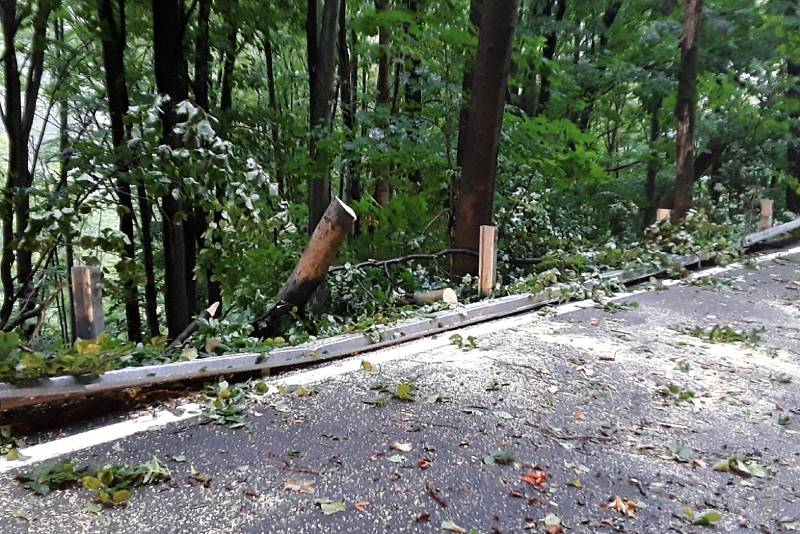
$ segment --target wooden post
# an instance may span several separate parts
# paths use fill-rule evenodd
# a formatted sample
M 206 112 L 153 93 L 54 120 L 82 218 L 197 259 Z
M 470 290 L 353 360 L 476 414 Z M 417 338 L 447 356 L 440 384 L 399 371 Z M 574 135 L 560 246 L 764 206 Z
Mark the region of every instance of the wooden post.
M 489 295 L 493 290 L 496 280 L 496 262 L 497 258 L 496 239 L 497 234 L 495 226 L 481 225 L 479 237 L 479 255 L 478 278 L 478 290 L 479 296 L 484 297 Z
M 355 212 L 337 197 L 330 204 L 315 229 L 293 272 L 279 291 L 277 297 L 278 303 L 254 323 L 255 334 L 262 336 L 273 332 L 275 322 L 282 316 L 289 312 L 293 306 L 304 307 L 327 275 L 330 266 L 337 254 L 340 246 L 352 231 L 356 217 Z
M 656 213 L 656 222 L 667 221 L 671 220 L 671 215 L 672 211 L 671 209 L 667 209 L 659 208 Z
M 760 199 L 760 218 L 757 226 L 758 230 L 764 230 L 768 229 L 772 226 L 773 220 L 773 206 L 774 202 L 773 199 Z
M 95 339 L 105 331 L 104 316 L 102 297 L 102 272 L 99 268 L 83 266 L 73 266 L 71 270 L 71 282 L 73 293 L 76 327 L 76 337 L 82 339 Z

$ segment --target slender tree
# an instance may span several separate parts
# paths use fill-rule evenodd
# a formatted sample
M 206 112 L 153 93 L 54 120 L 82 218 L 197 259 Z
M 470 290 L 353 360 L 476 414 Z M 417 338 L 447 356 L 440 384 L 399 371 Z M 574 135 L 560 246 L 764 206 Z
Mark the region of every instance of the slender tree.
M 517 18 L 517 0 L 484 0 L 482 10 L 477 53 L 473 74 L 468 123 L 465 134 L 462 170 L 458 191 L 453 247 L 478 250 L 479 226 L 491 223 L 498 151 L 514 31 Z M 477 259 L 471 256 L 455 256 L 453 263 L 454 274 L 459 275 L 477 272 Z
M 698 38 L 703 12 L 703 0 L 687 0 L 682 39 L 680 43 L 681 55 L 678 77 L 678 92 L 675 111 L 677 122 L 676 149 L 676 178 L 672 217 L 675 222 L 681 221 L 685 217 L 692 205 L 692 188 L 695 176 L 694 161 L 694 139 L 697 92 L 698 62 Z
M 789 77 L 789 88 L 787 95 L 790 102 L 793 102 L 793 110 L 790 114 L 790 137 L 787 148 L 787 159 L 789 163 L 789 173 L 800 182 L 800 104 L 800 63 L 789 60 L 787 67 L 787 73 Z M 795 188 L 789 187 L 787 190 L 787 208 L 795 213 L 800 213 L 800 196 Z
M 646 106 L 649 117 L 649 151 L 647 159 L 647 166 L 644 191 L 645 195 L 644 226 L 648 226 L 655 221 L 657 207 L 656 204 L 656 183 L 658 172 L 660 167 L 656 145 L 661 135 L 660 115 L 663 99 L 660 95 L 652 96 Z
M 378 61 L 376 95 L 376 107 L 381 111 L 381 126 L 388 127 L 391 99 L 390 86 L 390 57 L 389 48 L 391 40 L 391 31 L 384 19 L 379 24 L 378 44 L 379 48 Z M 386 207 L 391 199 L 391 182 L 385 174 L 378 171 L 378 176 L 374 188 L 373 196 L 380 206 Z M 389 0 L 375 0 L 376 10 L 379 16 L 386 13 L 389 7 Z
M 0 0 L 0 20 L 5 48 L 2 57 L 4 77 L 5 104 L 2 117 L 8 139 L 8 157 L 7 178 L 2 200 L 3 249 L 0 261 L 0 278 L 3 288 L 3 303 L 0 309 L 0 323 L 6 324 L 10 316 L 15 302 L 19 296 L 23 312 L 31 310 L 35 307 L 36 291 L 33 282 L 32 250 L 25 246 L 20 246 L 30 222 L 30 201 L 29 190 L 33 183 L 33 174 L 29 166 L 29 140 L 34 120 L 44 68 L 44 59 L 49 15 L 56 6 L 55 0 L 40 0 L 36 2 L 33 17 L 30 55 L 27 59 L 26 83 L 23 90 L 21 79 L 22 74 L 18 61 L 17 39 L 24 13 L 18 11 L 18 2 L 14 0 Z M 12 272 L 16 261 L 16 285 Z
M 162 105 L 161 121 L 163 141 L 175 149 L 180 146 L 180 138 L 172 131 L 177 122 L 176 104 L 187 99 L 188 93 L 188 80 L 186 59 L 184 55 L 183 37 L 185 26 L 184 4 L 182 0 L 152 0 L 155 80 L 158 91 L 170 99 Z M 184 224 L 185 213 L 181 195 L 183 187 L 181 177 L 171 175 L 169 189 L 162 197 L 162 224 L 164 251 L 165 281 L 165 302 L 167 325 L 170 338 L 174 338 L 188 325 L 190 313 L 187 273 L 186 269 L 187 263 Z
M 111 0 L 100 0 L 98 18 L 100 25 L 105 81 L 111 128 L 112 142 L 116 155 L 116 192 L 119 205 L 119 229 L 126 239 L 119 275 L 125 292 L 125 311 L 128 339 L 136 341 L 141 340 L 141 320 L 138 297 L 138 290 L 135 278 L 130 272 L 136 261 L 136 254 L 132 195 L 128 171 L 128 158 L 125 154 L 127 139 L 124 117 L 128 113 L 129 101 L 125 74 L 124 53 L 126 42 L 125 17 L 125 0 L 118 0 L 116 16 Z
M 321 18 L 318 17 L 317 0 L 308 0 L 306 26 L 307 48 L 307 62 L 309 74 L 310 106 L 310 124 L 309 151 L 318 175 L 310 179 L 309 188 L 309 218 L 308 233 L 312 233 L 330 202 L 330 173 L 328 157 L 318 149 L 319 141 L 327 135 L 334 95 L 333 91 L 335 68 L 336 45 L 339 11 L 339 0 L 324 0 Z

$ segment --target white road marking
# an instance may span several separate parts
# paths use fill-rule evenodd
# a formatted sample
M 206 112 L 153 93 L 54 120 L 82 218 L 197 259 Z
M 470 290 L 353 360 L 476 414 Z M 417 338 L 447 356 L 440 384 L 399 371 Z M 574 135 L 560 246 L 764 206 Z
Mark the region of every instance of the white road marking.
M 320 382 L 359 370 L 364 359 L 376 366 L 417 354 L 424 354 L 429 357 L 442 357 L 434 354 L 436 350 L 451 345 L 449 337 L 455 333 L 465 336 L 478 336 L 506 329 L 516 328 L 540 320 L 536 313 L 529 312 L 524 314 L 487 322 L 413 341 L 405 344 L 358 355 L 329 363 L 318 368 L 299 372 L 268 382 L 271 387 L 285 384 L 298 385 L 307 385 Z M 98 428 L 48 442 L 20 449 L 20 453 L 27 459 L 19 461 L 0 460 L 0 473 L 90 448 L 97 445 L 111 442 L 170 423 L 188 420 L 201 415 L 201 406 L 195 403 L 189 403 L 178 407 L 184 412 L 179 415 L 165 409 L 134 419 Z M 556 305 L 553 309 L 556 316 L 596 306 L 592 299 Z M 722 274 L 742 267 L 742 263 L 733 263 L 726 266 L 709 268 L 691 274 L 688 279 Z M 792 248 L 752 258 L 755 262 L 762 263 L 781 257 L 800 253 L 800 245 Z M 653 290 L 643 289 L 635 291 L 618 293 L 612 296 L 613 300 L 630 297 Z M 663 280 L 663 285 L 668 287 L 679 284 L 685 279 Z
M 82 450 L 97 445 L 114 441 L 156 427 L 197 417 L 200 413 L 201 407 L 194 402 L 180 406 L 181 413 L 177 414 L 169 410 L 162 410 L 130 420 L 101 427 L 44 443 L 20 449 L 20 453 L 25 459 L 17 461 L 3 460 L 0 464 L 0 473 L 6 472 L 17 467 L 29 465 Z

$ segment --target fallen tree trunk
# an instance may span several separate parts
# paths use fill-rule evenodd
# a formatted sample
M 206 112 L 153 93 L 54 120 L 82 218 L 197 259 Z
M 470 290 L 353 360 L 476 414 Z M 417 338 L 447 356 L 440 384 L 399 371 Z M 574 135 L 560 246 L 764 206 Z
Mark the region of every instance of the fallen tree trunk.
M 256 335 L 263 336 L 274 331 L 275 324 L 294 307 L 301 308 L 306 305 L 325 278 L 340 246 L 352 231 L 356 218 L 354 211 L 337 197 L 331 202 L 310 238 L 309 242 L 291 275 L 278 292 L 276 304 L 253 324 Z
M 454 304 L 458 303 L 458 298 L 456 292 L 450 287 L 441 289 L 423 292 L 415 292 L 412 297 L 414 302 L 420 305 L 429 304 L 441 301 L 450 304 Z

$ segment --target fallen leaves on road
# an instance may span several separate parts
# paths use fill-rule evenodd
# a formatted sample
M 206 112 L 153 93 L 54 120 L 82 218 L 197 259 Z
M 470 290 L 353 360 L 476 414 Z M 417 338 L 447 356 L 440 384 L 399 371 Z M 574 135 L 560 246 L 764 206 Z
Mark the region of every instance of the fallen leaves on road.
M 447 508 L 449 503 L 439 492 L 436 488 L 428 484 L 426 487 L 432 499 L 443 508 Z
M 298 478 L 289 478 L 284 481 L 284 489 L 290 491 L 313 495 L 315 491 L 314 487 L 315 481 L 313 480 Z
M 321 508 L 322 513 L 325 515 L 332 515 L 346 510 L 346 506 L 344 502 L 335 502 L 329 499 L 325 498 L 321 498 L 319 499 L 315 499 L 314 503 Z
M 455 533 L 462 534 L 467 532 L 466 530 L 458 525 L 452 521 L 448 520 L 444 520 L 441 524 L 441 529 L 450 531 Z
M 637 510 L 637 502 L 633 500 L 623 500 L 620 496 L 616 496 L 611 502 L 607 503 L 607 506 L 616 510 L 622 514 L 630 518 L 634 518 Z
M 410 452 L 413 448 L 411 443 L 407 443 L 395 442 L 391 444 L 389 448 L 400 452 Z
M 713 465 L 713 470 L 721 472 L 731 472 L 736 474 L 745 478 L 753 477 L 760 478 L 766 477 L 768 473 L 764 467 L 750 458 L 744 457 L 733 457 L 728 459 L 724 459 Z
M 359 512 L 365 512 L 370 503 L 368 502 L 356 502 L 353 507 Z
M 522 477 L 522 481 L 528 484 L 536 487 L 542 489 L 545 485 L 548 479 L 549 479 L 549 475 L 544 471 L 535 469 L 533 470 L 529 470 L 527 474 Z

